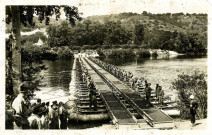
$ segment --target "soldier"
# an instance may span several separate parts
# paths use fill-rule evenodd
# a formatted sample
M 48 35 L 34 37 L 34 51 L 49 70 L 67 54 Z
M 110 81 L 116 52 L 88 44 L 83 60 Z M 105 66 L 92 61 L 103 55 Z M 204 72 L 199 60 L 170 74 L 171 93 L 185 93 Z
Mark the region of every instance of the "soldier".
M 164 89 L 163 91 L 162 86 L 159 86 L 158 95 L 159 99 L 159 103 L 162 107 L 163 103 L 163 99 L 165 94 L 164 93 Z
M 190 118 L 192 126 L 193 128 L 195 125 L 195 116 L 197 112 L 198 104 L 196 100 L 195 100 L 193 95 L 191 95 L 190 98 Z
M 95 92 L 94 93 L 95 87 L 92 80 L 90 80 L 90 82 L 88 86 L 89 90 L 89 106 L 91 109 L 92 105 L 92 98 Z
M 159 94 L 159 84 L 157 82 L 155 90 L 156 92 L 156 98 L 159 99 L 158 92 Z
M 150 102 L 151 92 L 152 90 L 150 86 L 151 86 L 151 83 L 147 84 L 146 85 L 145 91 L 146 97 L 146 101 L 148 102 L 147 106 L 151 105 L 150 104 Z
M 92 97 L 92 104 L 94 107 L 94 111 L 97 111 L 97 102 L 96 93 L 94 93 Z

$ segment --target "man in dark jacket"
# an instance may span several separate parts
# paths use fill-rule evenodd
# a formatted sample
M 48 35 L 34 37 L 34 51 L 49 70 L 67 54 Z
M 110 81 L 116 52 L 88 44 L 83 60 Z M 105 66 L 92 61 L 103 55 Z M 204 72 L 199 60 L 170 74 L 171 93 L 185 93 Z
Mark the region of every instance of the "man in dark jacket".
M 198 106 L 198 104 L 196 100 L 195 100 L 193 95 L 191 95 L 190 98 L 190 118 L 192 125 L 193 128 L 195 125 L 195 117 Z
M 64 106 L 64 103 L 63 102 L 59 102 L 59 113 L 60 125 L 60 129 L 67 129 L 67 117 L 68 113 Z
M 94 93 L 92 97 L 92 104 L 94 107 L 94 111 L 97 111 L 97 102 L 96 93 Z
M 95 92 L 94 93 L 95 87 L 91 79 L 88 86 L 89 90 L 89 106 L 91 109 L 92 105 L 92 99 Z
M 147 106 L 150 106 L 150 102 L 151 92 L 152 90 L 150 86 L 152 84 L 148 83 L 147 82 L 146 86 L 145 90 L 144 88 L 146 96 L 146 101 L 148 102 Z
M 53 101 L 53 103 L 52 101 L 53 105 L 51 105 L 51 109 L 49 113 L 50 122 L 49 127 L 51 129 L 59 129 L 59 115 L 58 110 L 57 101 Z

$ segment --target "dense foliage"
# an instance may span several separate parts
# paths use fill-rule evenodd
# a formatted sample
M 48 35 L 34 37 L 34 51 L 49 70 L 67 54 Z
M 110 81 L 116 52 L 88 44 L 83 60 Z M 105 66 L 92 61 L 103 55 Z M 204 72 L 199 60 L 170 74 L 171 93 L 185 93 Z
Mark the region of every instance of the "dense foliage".
M 190 115 L 189 108 L 189 103 L 190 99 L 189 98 L 191 94 L 193 94 L 199 105 L 198 111 L 198 115 L 196 115 L 200 118 L 206 118 L 207 116 L 207 87 L 206 76 L 205 74 L 200 72 L 197 69 L 192 75 L 180 74 L 176 80 L 172 83 L 173 89 L 177 90 L 179 99 L 177 103 L 178 103 L 178 109 L 180 110 L 182 119 L 183 118 L 189 118 L 189 113 Z
M 70 25 L 75 26 L 77 20 L 81 20 L 80 13 L 78 12 L 78 8 L 73 6 L 6 6 L 6 20 L 7 26 L 10 26 L 10 29 L 7 29 L 7 33 L 11 33 L 10 40 L 6 42 L 8 56 L 7 54 L 7 61 L 6 66 L 7 70 L 6 77 L 7 77 L 6 82 L 6 92 L 12 94 L 17 94 L 21 91 L 19 88 L 22 82 L 27 83 L 28 88 L 29 92 L 33 92 L 38 84 L 38 80 L 36 80 L 35 76 L 37 72 L 38 72 L 44 68 L 41 64 L 41 61 L 46 54 L 46 50 L 48 47 L 42 50 L 43 49 L 33 46 L 33 42 L 37 40 L 38 37 L 43 39 L 44 42 L 46 38 L 40 33 L 36 33 L 36 36 L 27 37 L 23 37 L 21 42 L 21 29 L 24 30 L 22 26 L 35 26 L 34 16 L 36 15 L 39 22 L 45 21 L 45 25 L 49 25 L 50 17 L 54 15 L 57 21 L 60 17 L 61 13 L 60 13 L 62 8 L 68 21 Z M 60 57 L 67 57 L 67 55 L 62 55 L 67 52 L 59 51 Z M 55 54 L 50 52 L 52 50 L 48 50 L 50 54 Z M 70 56 L 70 52 L 68 52 L 68 56 Z M 29 31 L 26 28 L 25 31 Z M 38 62 L 38 65 L 34 64 Z M 26 46 L 21 46 L 24 44 Z
M 156 15 L 148 13 L 139 14 L 123 13 L 118 15 L 90 17 L 83 19 L 83 21 L 76 24 L 76 27 L 72 27 L 65 21 L 55 25 L 50 25 L 47 31 L 49 35 L 48 44 L 52 47 L 65 46 L 69 46 L 72 50 L 77 49 L 93 49 L 100 48 L 105 49 L 118 48 L 129 49 L 148 48 L 155 49 L 172 50 L 180 53 L 191 54 L 201 54 L 205 55 L 207 52 L 207 26 L 206 28 L 207 15 L 202 14 L 198 15 L 194 15 L 188 14 L 189 15 L 179 14 L 160 14 Z M 194 18 L 191 24 L 187 20 L 191 20 L 189 19 Z M 179 23 L 184 27 L 178 27 Z M 192 24 L 194 24 L 195 28 L 191 28 Z

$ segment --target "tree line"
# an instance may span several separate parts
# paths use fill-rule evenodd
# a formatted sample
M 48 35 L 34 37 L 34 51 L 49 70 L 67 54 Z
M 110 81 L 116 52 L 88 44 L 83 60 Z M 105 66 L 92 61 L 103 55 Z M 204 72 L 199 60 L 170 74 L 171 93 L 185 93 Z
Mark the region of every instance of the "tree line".
M 176 51 L 176 52 L 188 54 L 206 54 L 207 50 L 207 32 L 202 33 L 198 33 L 189 31 L 185 32 L 172 31 L 168 31 L 157 29 L 156 27 L 152 30 L 148 29 L 148 27 L 138 22 L 134 25 L 134 29 L 127 29 L 122 25 L 121 21 L 105 21 L 104 23 L 98 22 L 94 22 L 91 20 L 86 20 L 79 23 L 77 23 L 75 27 L 73 27 L 67 23 L 69 22 L 64 21 L 61 23 L 56 25 L 52 25 L 48 26 L 47 31 L 49 37 L 47 40 L 48 45 L 51 47 L 55 47 L 68 46 L 71 50 L 88 49 L 95 49 L 100 48 L 105 49 L 118 48 L 122 48 L 126 49 L 127 48 L 136 49 L 140 48 L 153 49 L 160 49 Z

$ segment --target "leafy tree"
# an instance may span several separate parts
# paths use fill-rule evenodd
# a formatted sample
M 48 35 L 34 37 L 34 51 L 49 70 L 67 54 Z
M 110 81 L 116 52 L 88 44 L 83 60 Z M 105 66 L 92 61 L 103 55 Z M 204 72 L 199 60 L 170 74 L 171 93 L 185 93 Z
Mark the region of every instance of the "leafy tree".
M 141 44 L 144 39 L 144 26 L 141 24 L 136 24 L 134 29 L 133 38 L 134 43 L 138 45 L 142 45 Z
M 13 90 L 11 91 L 16 91 L 14 92 L 18 93 L 18 89 L 22 81 L 21 78 L 21 51 L 21 36 L 20 32 L 22 23 L 26 27 L 27 23 L 33 26 L 36 24 L 32 21 L 35 13 L 38 17 L 38 19 L 41 23 L 44 19 L 47 26 L 48 25 L 50 20 L 50 16 L 55 15 L 58 20 L 60 16 L 60 11 L 61 7 L 63 8 L 68 21 L 73 25 L 75 25 L 76 20 L 81 20 L 80 13 L 78 13 L 78 9 L 76 7 L 62 6 L 6 6 L 6 23 L 12 23 L 12 63 L 13 61 L 12 66 L 13 73 L 14 71 L 16 75 L 13 79 Z
M 120 22 L 112 22 L 108 21 L 110 22 L 106 22 L 106 24 L 104 25 L 106 33 L 105 36 L 103 45 L 104 44 L 110 45 L 115 44 L 127 44 L 127 43 L 130 39 L 130 33 L 123 28 L 122 27 L 120 24 Z
M 71 41 L 73 36 L 73 32 L 71 31 L 72 27 L 69 25 L 67 21 L 62 21 L 61 24 L 57 25 L 51 25 L 47 28 L 47 32 L 49 36 L 48 40 L 47 41 L 49 46 L 52 47 L 57 47 L 66 46 L 71 44 Z
M 179 99 L 177 103 L 178 105 L 178 109 L 180 110 L 182 119 L 183 118 L 189 118 L 189 97 L 192 93 L 194 95 L 199 105 L 198 113 L 199 118 L 206 118 L 207 116 L 207 87 L 206 76 L 202 71 L 202 73 L 197 70 L 191 75 L 182 74 L 178 75 L 178 77 L 172 84 L 173 89 L 177 90 Z

